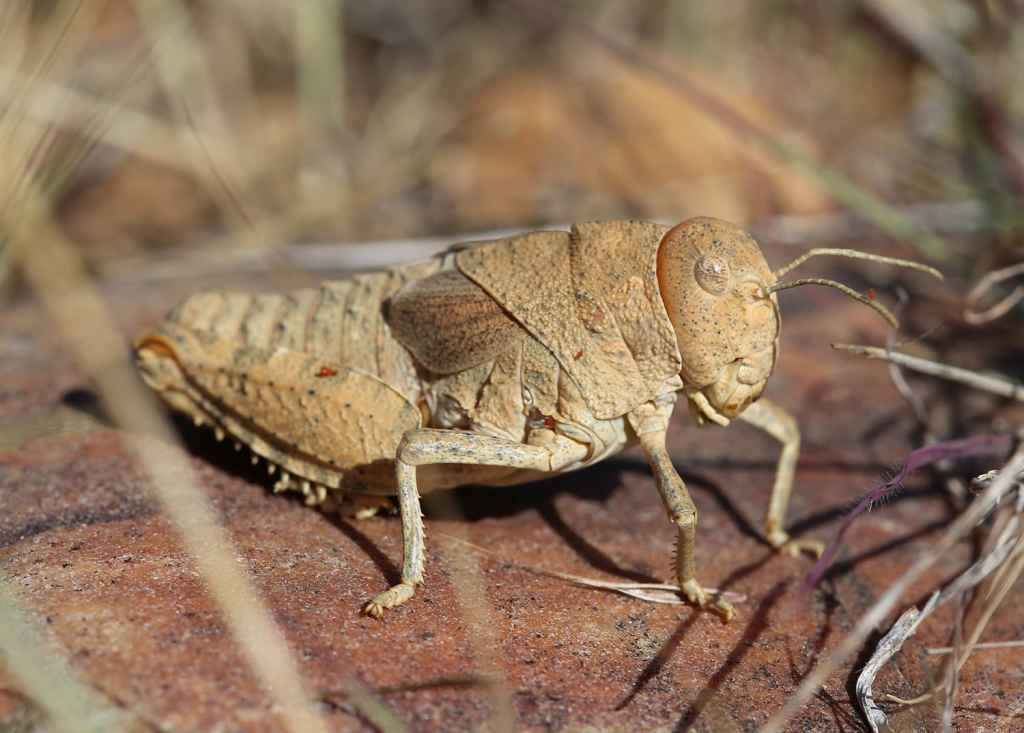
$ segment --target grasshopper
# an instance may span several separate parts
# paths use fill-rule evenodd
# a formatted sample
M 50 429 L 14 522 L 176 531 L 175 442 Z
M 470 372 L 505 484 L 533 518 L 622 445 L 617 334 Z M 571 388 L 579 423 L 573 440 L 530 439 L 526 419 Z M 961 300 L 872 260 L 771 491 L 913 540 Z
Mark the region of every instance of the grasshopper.
M 764 528 L 769 544 L 790 554 L 822 551 L 818 541 L 791 538 L 783 528 L 801 440 L 795 419 L 775 403 L 759 398 L 778 358 L 781 324 L 776 291 L 808 283 L 834 287 L 896 321 L 884 306 L 839 283 L 819 278 L 781 282 L 781 277 L 813 255 L 830 254 L 872 259 L 942 275 L 924 265 L 845 250 L 813 250 L 773 273 L 752 236 L 733 224 L 712 218 L 694 218 L 673 227 L 638 221 L 581 222 L 568 231 L 539 231 L 496 241 L 459 245 L 432 259 L 278 295 L 215 291 L 193 295 L 135 342 L 136 361 L 144 379 L 169 406 L 250 448 L 254 464 L 264 458 L 270 473 L 280 472 L 274 491 L 301 490 L 308 504 L 366 515 L 396 494 L 405 549 L 400 582 L 371 599 L 362 610 L 373 618 L 409 600 L 423 579 L 425 549 L 420 494 L 467 485 L 508 486 L 592 465 L 632 445 L 640 444 L 677 535 L 676 576 L 684 597 L 699 608 L 710 605 L 728 621 L 735 611 L 698 583 L 694 551 L 698 512 L 666 449 L 666 432 L 676 401 L 683 396 L 697 422 L 725 425 L 737 417 L 767 432 L 782 444 Z

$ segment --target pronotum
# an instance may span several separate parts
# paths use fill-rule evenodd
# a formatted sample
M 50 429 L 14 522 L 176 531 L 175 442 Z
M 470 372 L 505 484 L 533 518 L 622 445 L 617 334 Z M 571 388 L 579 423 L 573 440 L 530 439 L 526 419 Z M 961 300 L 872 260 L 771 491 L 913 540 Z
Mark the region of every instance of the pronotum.
M 425 553 L 420 494 L 465 485 L 511 485 L 591 465 L 635 443 L 642 447 L 677 535 L 676 574 L 681 590 L 693 605 L 710 606 L 728 620 L 735 612 L 727 602 L 713 598 L 699 583 L 693 556 L 698 513 L 667 452 L 665 437 L 672 410 L 681 395 L 698 423 L 726 424 L 737 417 L 767 432 L 783 445 L 764 528 L 770 545 L 789 553 L 820 552 L 819 542 L 789 538 L 783 527 L 801 439 L 795 420 L 780 407 L 760 397 L 778 357 L 781 330 L 776 291 L 812 282 L 837 288 L 895 321 L 883 306 L 841 284 L 821 279 L 779 281 L 789 271 L 816 254 L 842 254 L 938 273 L 920 264 L 845 250 L 813 250 L 773 273 L 755 241 L 742 229 L 721 220 L 697 217 L 671 228 L 638 220 L 580 223 L 568 231 L 541 231 L 495 241 L 458 246 L 433 259 L 284 294 L 257 295 L 222 291 L 194 294 L 136 341 L 136 359 L 144 379 L 171 407 L 248 447 L 278 478 L 274 491 L 301 490 L 309 504 L 366 515 L 396 494 L 405 546 L 401 582 L 368 601 L 363 612 L 376 617 L 410 599 L 423 577 Z

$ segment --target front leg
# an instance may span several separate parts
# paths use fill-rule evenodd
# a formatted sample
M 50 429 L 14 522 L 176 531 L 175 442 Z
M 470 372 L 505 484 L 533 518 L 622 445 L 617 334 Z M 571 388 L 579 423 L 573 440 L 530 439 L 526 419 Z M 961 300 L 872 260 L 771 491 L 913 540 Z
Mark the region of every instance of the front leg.
M 551 453 L 543 448 L 478 434 L 436 429 L 417 429 L 406 432 L 397 450 L 396 467 L 399 506 L 402 522 L 403 544 L 403 564 L 401 582 L 376 596 L 364 606 L 363 613 L 381 619 L 385 610 L 402 604 L 413 596 L 416 585 L 422 582 L 425 553 L 424 530 L 416 474 L 416 466 L 431 464 L 471 464 L 513 467 L 543 471 L 551 471 Z
M 628 418 L 645 453 L 659 491 L 671 520 L 677 529 L 676 572 L 680 588 L 690 602 L 701 608 L 708 606 L 708 591 L 696 580 L 694 549 L 698 514 L 696 507 L 688 493 L 685 484 L 675 469 L 666 448 L 666 431 L 675 400 L 667 397 L 663 402 L 649 403 L 629 414 Z M 721 599 L 716 599 L 711 607 L 727 622 L 736 613 L 729 603 Z
M 783 444 L 777 467 L 773 489 L 765 522 L 766 539 L 773 547 L 793 556 L 799 555 L 802 550 L 820 557 L 824 549 L 824 544 L 818 540 L 793 539 L 783 530 L 793 484 L 800 447 L 800 433 L 795 419 L 784 409 L 767 399 L 762 399 L 748 407 L 740 416 L 742 420 L 766 432 Z

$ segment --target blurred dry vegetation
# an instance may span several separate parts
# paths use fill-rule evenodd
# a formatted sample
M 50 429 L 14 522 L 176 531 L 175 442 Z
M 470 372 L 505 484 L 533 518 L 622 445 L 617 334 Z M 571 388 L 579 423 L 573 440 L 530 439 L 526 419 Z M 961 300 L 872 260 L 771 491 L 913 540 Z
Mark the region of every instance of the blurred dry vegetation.
M 0 63 L 5 145 L 2 191 L 44 183 L 66 234 L 99 271 L 127 256 L 181 247 L 232 247 L 407 237 L 618 216 L 680 218 L 696 214 L 716 215 L 750 225 L 781 215 L 807 215 L 847 208 L 882 227 L 876 232 L 921 242 L 927 254 L 973 275 L 1015 257 L 1024 184 L 1023 86 L 1024 40 L 1020 0 L 866 0 L 843 2 L 584 2 L 553 4 L 523 0 L 320 0 L 300 3 L 233 0 L 52 0 L 4 3 L 0 15 Z M 16 215 L 18 196 L 6 195 L 5 217 Z M 931 206 L 922 218 L 913 207 Z

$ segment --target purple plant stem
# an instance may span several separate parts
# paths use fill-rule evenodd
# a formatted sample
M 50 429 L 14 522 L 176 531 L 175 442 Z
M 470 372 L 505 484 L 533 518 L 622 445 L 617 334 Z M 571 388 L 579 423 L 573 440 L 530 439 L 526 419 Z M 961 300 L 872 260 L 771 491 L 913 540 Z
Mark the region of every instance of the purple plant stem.
M 817 586 L 830 566 L 841 545 L 843 537 L 855 519 L 880 501 L 888 498 L 902 488 L 903 481 L 913 472 L 944 459 L 955 459 L 980 455 L 1008 452 L 1011 444 L 1009 435 L 983 435 L 963 439 L 939 442 L 914 450 L 895 474 L 865 494 L 846 516 L 833 539 L 804 581 L 803 589 L 808 591 Z

